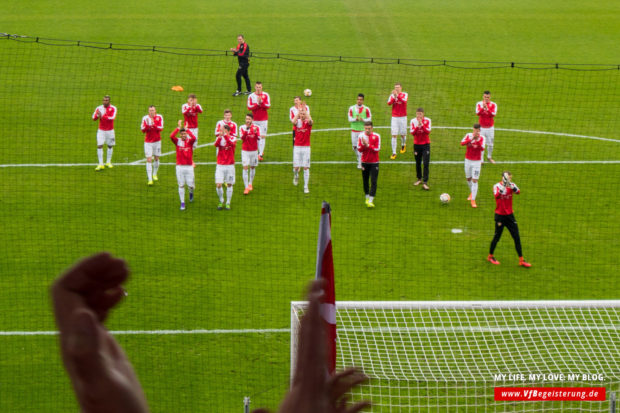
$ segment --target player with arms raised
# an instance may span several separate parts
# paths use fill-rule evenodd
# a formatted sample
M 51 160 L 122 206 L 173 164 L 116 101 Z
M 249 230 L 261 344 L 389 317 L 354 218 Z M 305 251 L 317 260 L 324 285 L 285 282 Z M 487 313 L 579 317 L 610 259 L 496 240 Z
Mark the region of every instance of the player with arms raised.
M 255 169 L 258 163 L 258 143 L 260 140 L 260 129 L 255 125 L 253 125 L 253 114 L 247 114 L 245 120 L 245 124 L 240 127 L 240 138 L 242 141 L 242 167 L 243 167 L 244 195 L 246 195 L 253 190 L 253 180 L 255 176 Z
M 99 124 L 97 134 L 97 147 L 98 165 L 94 170 L 99 171 L 104 169 L 103 156 L 103 145 L 107 144 L 108 148 L 107 153 L 107 161 L 105 165 L 109 168 L 113 167 L 111 162 L 115 140 L 114 121 L 116 117 L 117 111 L 116 107 L 110 104 L 110 96 L 106 95 L 103 99 L 102 105 L 98 106 L 95 110 L 92 117 L 93 121 L 99 120 Z
M 217 150 L 217 162 L 215 174 L 216 191 L 219 198 L 218 210 L 224 209 L 224 195 L 223 184 L 227 184 L 227 198 L 225 207 L 226 211 L 231 209 L 231 200 L 233 192 L 233 186 L 235 182 L 235 159 L 236 137 L 231 134 L 231 129 L 229 125 L 225 124 L 222 128 L 222 132 L 216 139 L 215 144 Z
M 461 142 L 461 146 L 466 146 L 465 163 L 465 173 L 470 192 L 468 199 L 471 203 L 472 208 L 477 208 L 476 199 L 478 188 L 478 182 L 481 170 L 482 158 L 485 147 L 484 137 L 480 133 L 480 124 L 473 124 L 473 132 L 465 135 Z
M 497 104 L 490 100 L 490 91 L 483 91 L 483 100 L 476 104 L 476 113 L 479 118 L 479 123 L 481 126 L 481 134 L 485 137 L 487 150 L 487 158 L 492 164 L 496 163 L 492 156 L 494 145 L 494 118 L 497 113 Z
M 236 138 L 238 135 L 238 127 L 236 123 L 232 119 L 232 113 L 230 109 L 225 109 L 222 120 L 218 121 L 215 128 L 215 132 L 216 138 L 225 132 L 224 131 L 223 126 L 229 126 L 230 134 Z
M 372 121 L 372 117 L 370 108 L 364 105 L 364 99 L 365 97 L 363 93 L 359 93 L 357 97 L 357 101 L 355 105 L 351 106 L 348 111 L 348 120 L 351 126 L 351 138 L 353 151 L 355 152 L 357 160 L 357 168 L 362 170 L 361 159 L 361 153 L 358 149 L 358 144 L 359 136 L 364 130 L 364 123 Z
M 158 180 L 157 174 L 159 166 L 159 158 L 161 155 L 161 131 L 163 130 L 164 124 L 163 116 L 157 113 L 155 105 L 151 105 L 149 108 L 149 113 L 143 117 L 141 124 L 141 129 L 145 136 L 144 150 L 146 159 L 147 183 L 151 187 L 154 181 Z
M 256 82 L 255 87 L 255 92 L 248 96 L 247 105 L 247 109 L 252 112 L 254 121 L 252 122 L 260 128 L 261 138 L 259 142 L 259 161 L 263 161 L 264 150 L 265 148 L 268 124 L 268 111 L 271 106 L 270 97 L 268 93 L 263 91 L 263 87 L 262 82 Z
M 187 103 L 182 105 L 182 112 L 184 117 L 184 121 L 185 128 L 189 130 L 194 136 L 196 138 L 194 144 L 194 150 L 197 146 L 198 134 L 198 115 L 203 113 L 203 109 L 199 103 L 197 103 L 197 99 L 195 94 L 189 94 Z
M 402 85 L 399 83 L 395 83 L 394 88 L 389 97 L 387 102 L 392 108 L 391 128 L 392 140 L 392 154 L 390 158 L 392 160 L 396 159 L 397 140 L 397 136 L 401 135 L 401 147 L 400 154 L 406 153 L 407 118 L 407 109 L 408 93 L 402 91 Z
M 190 130 L 186 130 L 183 126 L 183 121 L 179 119 L 177 128 L 172 133 L 170 137 L 176 148 L 176 175 L 179 188 L 180 210 L 185 210 L 185 185 L 189 190 L 189 202 L 193 202 L 194 196 L 195 181 L 193 163 L 193 155 L 194 145 L 196 138 Z M 176 136 L 180 133 L 180 137 Z
M 497 266 L 501 263 L 496 260 L 493 254 L 497 244 L 501 237 L 504 227 L 508 229 L 514 241 L 516 251 L 519 257 L 519 265 L 528 268 L 532 265 L 525 261 L 523 256 L 519 232 L 517 223 L 513 213 L 512 203 L 513 194 L 520 194 L 520 189 L 512 181 L 512 174 L 508 171 L 504 171 L 502 175 L 502 180 L 494 185 L 493 190 L 496 201 L 495 218 L 495 234 L 490 246 L 489 254 L 486 260 Z
M 303 168 L 304 181 L 304 193 L 309 193 L 309 179 L 310 157 L 311 153 L 310 148 L 310 137 L 313 125 L 313 121 L 309 114 L 303 110 L 300 110 L 293 120 L 296 127 L 295 134 L 295 138 L 293 150 L 293 165 L 294 175 L 293 184 L 297 187 L 299 179 L 299 172 L 300 168 Z
M 414 154 L 416 165 L 416 169 L 417 181 L 413 184 L 417 186 L 421 183 L 424 190 L 429 190 L 430 189 L 428 185 L 429 175 L 430 151 L 430 143 L 431 119 L 424 116 L 424 109 L 420 107 L 416 112 L 416 117 L 411 120 L 410 127 L 411 134 L 413 135 L 414 147 Z M 422 163 L 425 165 L 422 173 Z
M 299 113 L 299 110 L 305 110 L 310 116 L 310 109 L 306 102 L 302 100 L 299 96 L 295 96 L 294 101 L 294 105 L 290 108 L 289 113 L 289 117 L 293 126 L 293 146 L 294 144 L 295 136 L 295 132 L 296 128 L 294 120 L 295 116 Z
M 373 132 L 373 123 L 369 121 L 364 123 L 364 132 L 359 135 L 357 149 L 361 153 L 362 167 L 363 186 L 366 198 L 365 203 L 368 208 L 375 208 L 374 199 L 376 194 L 379 169 L 379 156 L 381 140 L 380 135 Z

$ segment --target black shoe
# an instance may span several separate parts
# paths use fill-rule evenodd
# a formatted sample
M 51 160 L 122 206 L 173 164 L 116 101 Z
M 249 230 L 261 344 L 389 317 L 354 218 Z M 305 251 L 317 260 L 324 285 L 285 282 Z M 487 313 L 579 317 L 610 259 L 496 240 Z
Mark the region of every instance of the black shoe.
M 242 93 L 238 91 L 234 92 L 236 93 L 233 93 L 232 97 L 233 95 L 233 97 L 240 96 Z
M 251 91 L 247 91 L 242 93 L 245 95 L 250 95 L 253 93 Z

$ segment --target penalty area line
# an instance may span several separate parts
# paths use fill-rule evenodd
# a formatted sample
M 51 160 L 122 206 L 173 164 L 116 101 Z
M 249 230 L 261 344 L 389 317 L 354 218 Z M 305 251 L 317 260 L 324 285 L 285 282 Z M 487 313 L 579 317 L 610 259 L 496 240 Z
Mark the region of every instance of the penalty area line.
M 283 333 L 290 333 L 290 329 L 284 329 L 217 329 L 209 330 L 205 329 L 183 330 L 116 330 L 110 331 L 111 334 L 116 335 L 184 335 L 207 334 L 220 334 L 224 335 L 229 334 L 270 334 L 274 333 L 278 334 Z M 0 336 L 53 336 L 58 335 L 58 331 L 0 331 Z

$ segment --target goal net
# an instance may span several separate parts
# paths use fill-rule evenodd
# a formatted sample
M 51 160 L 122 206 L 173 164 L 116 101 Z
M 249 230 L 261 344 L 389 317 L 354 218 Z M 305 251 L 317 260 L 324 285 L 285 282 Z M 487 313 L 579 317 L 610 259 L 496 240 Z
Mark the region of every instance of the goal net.
M 394 412 L 555 411 L 610 412 L 610 393 L 620 390 L 620 301 L 506 301 L 464 302 L 337 302 L 338 341 L 337 368 L 360 366 L 371 380 L 356 390 L 353 396 L 355 400 L 372 400 L 374 412 Z M 605 387 L 607 395 L 606 401 L 496 401 L 494 395 L 495 387 Z M 292 302 L 291 307 L 291 360 L 294 360 L 299 320 L 305 308 L 305 302 Z

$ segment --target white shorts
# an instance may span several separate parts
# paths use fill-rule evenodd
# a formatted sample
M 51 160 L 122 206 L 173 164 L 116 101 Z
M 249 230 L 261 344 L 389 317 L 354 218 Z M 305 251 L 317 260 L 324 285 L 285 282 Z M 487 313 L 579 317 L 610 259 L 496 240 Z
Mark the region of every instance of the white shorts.
M 358 131 L 351 131 L 351 137 L 352 145 L 356 150 L 357 148 L 359 136 L 359 135 L 364 132 Z
M 401 135 L 399 136 L 407 135 L 407 118 L 408 117 L 405 116 L 401 117 L 392 117 L 391 120 L 391 135 L 394 136 Z
M 481 126 L 480 132 L 484 137 L 485 144 L 488 146 L 493 146 L 494 142 L 494 127 L 486 128 L 482 128 Z
M 474 161 L 467 159 L 465 159 L 465 174 L 467 179 L 471 178 L 477 180 L 479 179 L 481 170 L 481 166 L 482 162 L 480 161 Z
M 105 131 L 103 130 L 98 130 L 97 133 L 97 146 L 102 146 L 107 143 L 107 146 L 115 146 L 115 134 L 114 130 Z
M 309 146 L 294 146 L 293 151 L 293 168 L 310 168 L 310 156 L 311 152 Z
M 194 168 L 190 165 L 176 165 L 176 174 L 179 187 L 186 185 L 193 189 L 195 181 L 194 172 Z
M 268 121 L 266 120 L 262 121 L 253 121 L 253 124 L 259 127 L 260 131 L 260 138 L 263 139 L 267 136 Z
M 158 142 L 146 142 L 144 143 L 144 147 L 145 157 L 148 157 L 157 156 L 157 157 L 161 156 L 161 141 L 156 141 Z
M 235 165 L 216 165 L 215 178 L 215 184 L 228 184 L 235 185 Z
M 242 156 L 242 166 L 246 166 L 255 167 L 258 165 L 258 151 L 248 151 L 242 150 L 241 154 Z
M 188 128 L 188 129 L 196 138 L 195 142 L 194 140 L 193 148 L 196 149 L 198 146 L 198 133 L 199 129 L 197 128 Z

